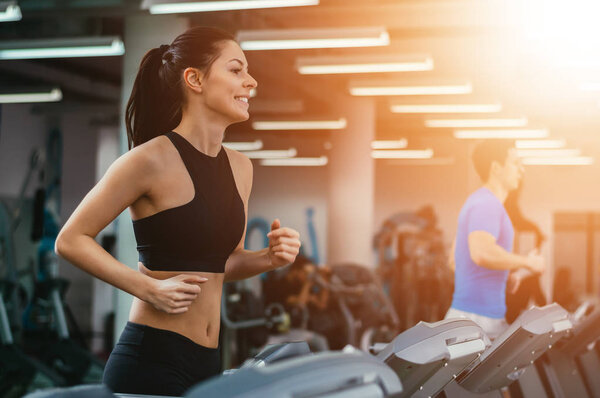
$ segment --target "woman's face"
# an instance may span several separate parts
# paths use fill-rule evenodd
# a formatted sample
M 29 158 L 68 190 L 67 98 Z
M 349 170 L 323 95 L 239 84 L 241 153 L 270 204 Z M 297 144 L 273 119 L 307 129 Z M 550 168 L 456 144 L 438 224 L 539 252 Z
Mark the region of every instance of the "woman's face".
M 249 118 L 248 109 L 251 89 L 257 87 L 257 82 L 248 72 L 248 66 L 247 61 L 243 52 L 239 45 L 233 41 L 227 41 L 221 45 L 222 49 L 221 53 L 211 66 L 210 71 L 206 77 L 202 80 L 202 91 L 205 105 L 211 110 L 224 116 L 232 123 L 244 121 Z

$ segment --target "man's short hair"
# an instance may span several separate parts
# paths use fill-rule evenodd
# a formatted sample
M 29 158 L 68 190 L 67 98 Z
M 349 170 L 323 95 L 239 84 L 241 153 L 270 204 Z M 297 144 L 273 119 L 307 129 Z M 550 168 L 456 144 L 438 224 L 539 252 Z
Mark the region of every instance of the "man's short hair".
M 515 148 L 515 140 L 484 140 L 476 146 L 472 155 L 473 164 L 477 173 L 483 182 L 487 182 L 490 176 L 491 166 L 494 161 L 498 162 L 498 163 L 503 166 L 508 156 L 509 150 Z

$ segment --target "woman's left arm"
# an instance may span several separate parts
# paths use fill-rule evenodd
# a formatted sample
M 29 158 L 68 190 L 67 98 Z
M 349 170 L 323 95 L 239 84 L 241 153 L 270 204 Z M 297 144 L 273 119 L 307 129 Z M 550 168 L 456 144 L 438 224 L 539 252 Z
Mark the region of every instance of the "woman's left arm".
M 277 218 L 271 225 L 271 230 L 267 235 L 269 239 L 269 247 L 258 251 L 245 250 L 244 246 L 246 231 L 246 225 L 239 244 L 229 257 L 225 266 L 225 282 L 234 281 L 248 278 L 286 265 L 294 261 L 299 251 L 300 246 L 299 233 L 291 228 L 281 227 L 280 222 Z M 232 170 L 244 204 L 244 210 L 247 220 L 248 208 L 248 202 L 252 185 L 253 171 L 251 161 L 245 156 L 236 151 L 228 150 L 230 155 Z

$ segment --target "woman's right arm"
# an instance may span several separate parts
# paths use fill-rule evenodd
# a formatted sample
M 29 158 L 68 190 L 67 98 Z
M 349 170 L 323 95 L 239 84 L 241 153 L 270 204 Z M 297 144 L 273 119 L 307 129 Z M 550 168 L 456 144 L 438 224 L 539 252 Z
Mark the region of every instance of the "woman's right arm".
M 79 268 L 116 287 L 152 304 L 158 309 L 171 313 L 184 313 L 200 291 L 198 283 L 205 282 L 204 278 L 192 275 L 182 275 L 163 281 L 157 280 L 130 268 L 117 260 L 107 252 L 95 241 L 95 237 L 113 220 L 139 198 L 147 194 L 159 168 L 157 159 L 161 156 L 152 156 L 151 148 L 136 148 L 122 156 L 114 162 L 100 181 L 85 197 L 64 225 L 57 238 L 55 248 L 56 253 Z

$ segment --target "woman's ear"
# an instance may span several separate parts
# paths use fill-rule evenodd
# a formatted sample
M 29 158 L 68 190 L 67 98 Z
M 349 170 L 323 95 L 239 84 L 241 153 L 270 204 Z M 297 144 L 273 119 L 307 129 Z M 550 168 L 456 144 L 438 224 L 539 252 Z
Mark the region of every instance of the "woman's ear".
M 202 81 L 203 75 L 201 71 L 196 68 L 188 67 L 183 72 L 184 81 L 187 87 L 194 91 L 198 93 L 202 93 Z

